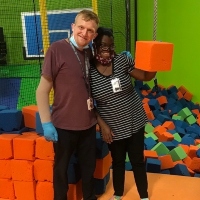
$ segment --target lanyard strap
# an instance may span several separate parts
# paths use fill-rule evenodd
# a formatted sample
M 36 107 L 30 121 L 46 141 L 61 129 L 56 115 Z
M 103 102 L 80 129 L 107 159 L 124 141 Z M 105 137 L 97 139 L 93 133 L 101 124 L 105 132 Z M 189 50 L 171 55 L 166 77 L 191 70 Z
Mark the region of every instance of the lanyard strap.
M 85 52 L 85 58 L 84 56 L 85 60 L 85 70 L 84 72 L 84 67 L 75 48 L 73 44 L 72 44 L 70 40 L 69 42 L 79 62 L 82 72 L 86 86 L 88 93 L 89 97 L 91 97 L 91 90 L 89 80 L 89 74 L 90 76 L 89 72 L 90 64 L 89 66 L 89 61 L 86 49 Z

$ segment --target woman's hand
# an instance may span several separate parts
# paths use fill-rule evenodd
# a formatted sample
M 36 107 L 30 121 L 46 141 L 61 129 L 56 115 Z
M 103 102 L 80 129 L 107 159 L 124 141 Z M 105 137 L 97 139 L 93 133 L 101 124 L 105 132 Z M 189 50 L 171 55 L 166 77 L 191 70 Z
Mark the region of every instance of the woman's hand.
M 113 142 L 113 137 L 114 135 L 110 127 L 106 124 L 105 123 L 102 127 L 101 125 L 101 133 L 103 138 L 103 142 L 104 140 L 105 142 L 111 144 L 109 143 Z

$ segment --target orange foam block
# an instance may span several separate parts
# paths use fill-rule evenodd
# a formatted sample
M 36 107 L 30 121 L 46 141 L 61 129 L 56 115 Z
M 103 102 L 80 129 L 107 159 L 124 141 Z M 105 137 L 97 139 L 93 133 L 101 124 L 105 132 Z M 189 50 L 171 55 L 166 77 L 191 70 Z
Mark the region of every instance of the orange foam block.
M 34 177 L 36 181 L 42 181 L 42 182 L 44 181 L 53 182 L 53 164 L 54 164 L 52 160 L 44 160 L 36 159 L 34 162 Z
M 15 194 L 14 190 L 13 181 L 8 179 L 0 179 L 0 198 L 12 200 L 16 199 L 15 198 Z
M 39 159 L 50 160 L 54 160 L 54 154 L 53 143 L 51 142 L 46 141 L 44 137 L 40 137 L 36 139 L 35 153 L 35 157 Z
M 9 159 L 13 158 L 13 138 L 17 137 L 19 135 L 17 134 L 0 134 L 0 159 Z
M 183 96 L 187 101 L 191 101 L 193 96 L 193 94 L 189 92 L 186 92 Z
M 36 185 L 36 199 L 39 200 L 53 200 L 53 183 L 45 181 L 46 182 L 42 182 L 38 181 Z
M 181 91 L 179 91 L 177 92 L 178 98 L 178 100 L 182 98 L 183 98 L 183 93 L 182 95 Z
M 20 160 L 11 160 L 11 165 L 12 179 L 15 181 L 30 181 L 30 182 L 34 180 L 33 173 L 33 163 L 32 161 Z
M 144 150 L 144 157 L 147 158 L 158 158 L 158 155 L 156 151 L 150 150 Z
M 183 96 L 186 92 L 190 92 L 183 86 L 181 86 L 178 88 L 178 92 L 179 90 L 182 94 Z
M 148 120 L 154 120 L 155 118 L 155 117 L 152 111 L 147 111 L 145 110 Z
M 174 138 L 173 134 L 172 134 L 168 132 L 164 132 L 158 137 L 157 135 L 158 139 L 159 142 L 172 141 Z
M 31 161 L 35 160 L 35 141 L 39 136 L 40 135 L 30 133 L 30 136 L 28 133 L 19 136 L 13 139 L 14 158 L 14 159 L 18 159 L 31 160 Z
M 159 156 L 158 158 L 161 162 L 161 170 L 173 168 L 174 167 L 174 163 L 170 155 L 162 155 L 164 156 Z
M 22 112 L 24 117 L 24 123 L 26 127 L 33 128 L 35 129 L 36 127 L 36 112 L 38 112 L 38 107 L 35 105 L 29 105 L 31 106 L 27 106 L 22 108 Z
M 168 130 L 172 130 L 175 129 L 175 126 L 173 122 L 171 121 L 166 121 L 161 125 Z
M 156 136 L 159 137 L 165 132 L 168 130 L 164 127 L 160 125 L 156 126 L 158 127 L 155 127 L 153 131 Z
M 138 70 L 139 69 L 147 71 L 167 71 L 171 70 L 173 53 L 173 49 L 174 45 L 172 43 L 155 41 L 136 41 L 136 45 L 135 62 L 135 66 Z
M 69 200 L 82 200 L 82 184 L 81 180 L 79 181 L 75 184 L 69 184 L 69 189 L 67 195 Z
M 200 158 L 195 158 L 197 157 L 193 158 L 189 167 L 190 169 L 198 173 L 200 173 Z
M 100 159 L 96 159 L 96 166 L 94 174 L 94 178 L 101 179 L 103 179 L 108 173 L 112 164 L 112 159 L 110 153 L 108 153 L 104 158 Z
M 35 191 L 36 185 L 35 181 L 26 182 L 24 181 L 14 181 L 14 187 L 16 199 L 23 200 L 35 200 Z
M 189 146 L 188 156 L 191 158 L 197 157 L 197 153 L 196 155 L 198 148 L 199 150 L 199 147 L 192 145 Z
M 11 169 L 11 160 L 0 160 L 0 179 L 10 179 L 12 178 Z
M 192 160 L 188 155 L 187 157 L 183 159 L 183 161 L 188 168 L 191 164 Z
M 168 104 L 166 103 L 168 102 L 166 97 L 165 96 L 161 96 L 157 98 L 158 101 L 160 105 Z

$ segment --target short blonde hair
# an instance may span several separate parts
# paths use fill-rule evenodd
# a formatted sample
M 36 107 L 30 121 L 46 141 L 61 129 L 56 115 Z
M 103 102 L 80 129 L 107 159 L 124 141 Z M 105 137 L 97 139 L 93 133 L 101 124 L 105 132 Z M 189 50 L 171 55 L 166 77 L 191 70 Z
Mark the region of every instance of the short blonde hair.
M 99 23 L 100 21 L 96 13 L 92 12 L 94 11 L 83 9 L 85 10 L 80 11 L 75 18 L 75 24 L 77 19 L 79 16 L 82 16 L 82 20 L 83 19 L 86 21 L 90 21 L 91 20 L 96 21 L 94 22 L 98 25 L 96 26 L 99 26 Z

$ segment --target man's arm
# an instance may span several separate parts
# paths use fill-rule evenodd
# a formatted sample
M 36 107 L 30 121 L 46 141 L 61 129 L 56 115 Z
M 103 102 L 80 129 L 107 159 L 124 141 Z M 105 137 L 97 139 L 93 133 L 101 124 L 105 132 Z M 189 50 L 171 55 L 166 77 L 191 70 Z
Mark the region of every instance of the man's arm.
M 41 120 L 42 123 L 49 122 L 51 122 L 51 117 L 49 101 L 49 95 L 52 88 L 52 81 L 47 78 L 46 79 L 43 75 L 40 80 L 40 82 L 36 91 L 36 96 L 37 104 Z

